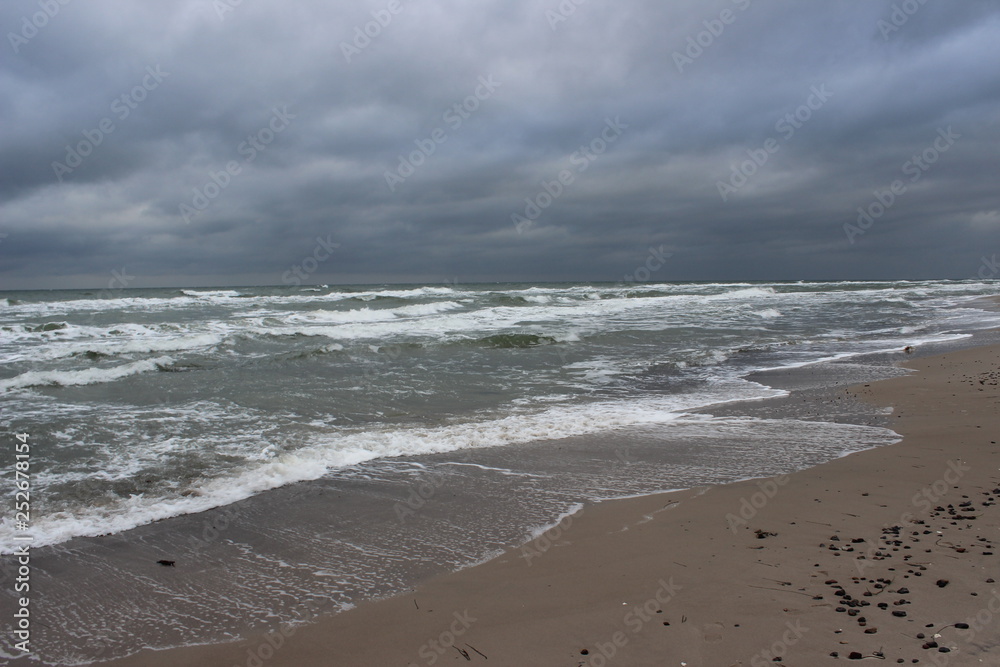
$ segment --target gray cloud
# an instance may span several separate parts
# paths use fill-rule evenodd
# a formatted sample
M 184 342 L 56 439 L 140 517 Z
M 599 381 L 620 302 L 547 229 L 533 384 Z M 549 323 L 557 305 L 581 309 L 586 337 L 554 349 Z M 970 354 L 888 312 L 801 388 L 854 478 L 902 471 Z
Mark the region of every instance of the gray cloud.
M 973 277 L 983 254 L 997 253 L 1000 203 L 995 182 L 1000 101 L 1000 10 L 993 1 L 784 3 L 768 0 L 573 2 L 514 0 L 477 3 L 376 0 L 347 6 L 304 0 L 282 3 L 241 2 L 219 16 L 220 0 L 169 0 L 149 6 L 102 1 L 15 0 L 0 7 L 6 54 L 0 64 L 0 247 L 0 275 L 6 288 L 102 286 L 112 270 L 127 266 L 137 285 L 279 283 L 284 272 L 311 252 L 319 236 L 341 244 L 310 278 L 316 282 L 622 279 L 660 245 L 674 254 L 654 280 Z M 904 166 L 949 127 L 960 136 L 912 181 Z M 897 179 L 906 189 L 859 235 L 844 230 Z M 718 188 L 755 155 L 768 157 L 723 201 Z M 600 139 L 609 119 L 625 126 L 612 142 Z M 815 90 L 829 90 L 829 99 L 805 108 Z M 410 173 L 399 159 L 422 163 Z M 281 130 L 271 123 L 286 108 Z

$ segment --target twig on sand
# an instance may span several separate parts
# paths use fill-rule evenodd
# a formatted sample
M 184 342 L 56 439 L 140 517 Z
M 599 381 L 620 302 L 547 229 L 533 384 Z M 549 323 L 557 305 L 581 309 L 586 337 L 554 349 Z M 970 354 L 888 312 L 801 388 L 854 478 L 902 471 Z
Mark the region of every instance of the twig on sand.
M 459 648 L 456 646 L 452 645 L 452 649 L 453 648 L 461 654 L 467 661 L 471 661 L 471 658 L 468 652 L 463 649 Z
M 766 590 L 770 590 L 784 592 L 788 592 L 807 596 L 812 597 L 809 593 L 801 592 L 800 591 L 784 589 L 771 587 L 760 586 L 749 584 L 747 585 L 750 587 Z
M 960 623 L 947 624 L 933 631 L 935 635 L 946 629 L 951 627 L 955 627 L 959 629 L 969 629 L 969 623 L 958 622 Z
M 872 658 L 876 659 L 885 660 L 886 659 L 882 651 L 881 646 L 879 651 L 874 652 L 870 655 L 864 655 L 857 659 L 867 659 Z
M 466 643 L 466 647 L 467 646 L 480 655 L 486 659 L 488 659 L 488 656 L 487 656 L 483 653 L 470 644 Z

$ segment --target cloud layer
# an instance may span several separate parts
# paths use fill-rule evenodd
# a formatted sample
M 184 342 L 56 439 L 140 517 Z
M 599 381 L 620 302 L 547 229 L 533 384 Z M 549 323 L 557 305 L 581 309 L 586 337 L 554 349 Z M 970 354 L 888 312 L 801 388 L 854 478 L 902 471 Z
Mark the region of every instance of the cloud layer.
M 652 248 L 673 254 L 652 280 L 703 280 L 974 277 L 984 257 L 1000 251 L 1000 197 L 996 182 L 1000 136 L 1000 10 L 993 1 L 784 3 L 773 0 L 668 1 L 528 0 L 374 0 L 362 3 L 173 0 L 133 6 L 107 0 L 17 0 L 0 7 L 6 54 L 0 62 L 0 269 L 4 288 L 101 286 L 124 266 L 140 285 L 279 284 L 321 244 L 340 244 L 307 275 L 310 282 L 619 280 L 645 262 Z

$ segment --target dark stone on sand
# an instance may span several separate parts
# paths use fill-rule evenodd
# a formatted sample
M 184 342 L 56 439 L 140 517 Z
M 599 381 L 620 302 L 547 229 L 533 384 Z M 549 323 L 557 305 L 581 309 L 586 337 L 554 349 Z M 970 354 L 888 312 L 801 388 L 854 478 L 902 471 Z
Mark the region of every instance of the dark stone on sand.
M 896 617 L 905 617 L 907 614 L 907 612 L 899 610 L 892 611 L 892 615 Z
M 939 646 L 938 651 L 943 653 L 947 653 L 951 651 L 951 649 L 947 647 L 940 647 Z
M 174 567 L 175 565 L 175 561 L 171 560 L 162 560 L 162 559 L 157 561 L 158 564 L 165 567 Z
M 859 653 L 861 652 L 851 652 L 848 657 L 852 660 L 859 660 L 863 659 L 863 654 Z
M 937 580 L 936 585 L 941 588 L 942 588 L 948 585 L 950 581 L 943 579 L 939 579 L 941 580 Z
M 964 622 L 954 623 L 954 627 L 958 629 L 969 629 L 969 624 Z
M 878 632 L 877 628 L 873 627 L 869 628 L 866 628 L 864 631 L 865 634 L 874 634 Z
M 938 646 L 937 642 L 933 641 L 928 641 L 928 642 L 923 643 L 922 648 L 926 650 L 926 649 L 937 648 Z

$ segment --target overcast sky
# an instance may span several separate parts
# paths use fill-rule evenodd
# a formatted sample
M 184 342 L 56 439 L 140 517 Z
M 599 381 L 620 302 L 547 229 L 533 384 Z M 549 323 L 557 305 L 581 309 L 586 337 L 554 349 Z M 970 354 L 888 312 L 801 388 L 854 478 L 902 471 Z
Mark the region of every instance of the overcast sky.
M 367 2 L 190 0 L 125 3 L 115 0 L 6 0 L 0 9 L 0 288 L 99 287 L 120 279 L 131 286 L 516 280 L 710 280 L 974 277 L 1000 248 L 1000 7 L 995 1 L 563 0 L 371 0 Z

